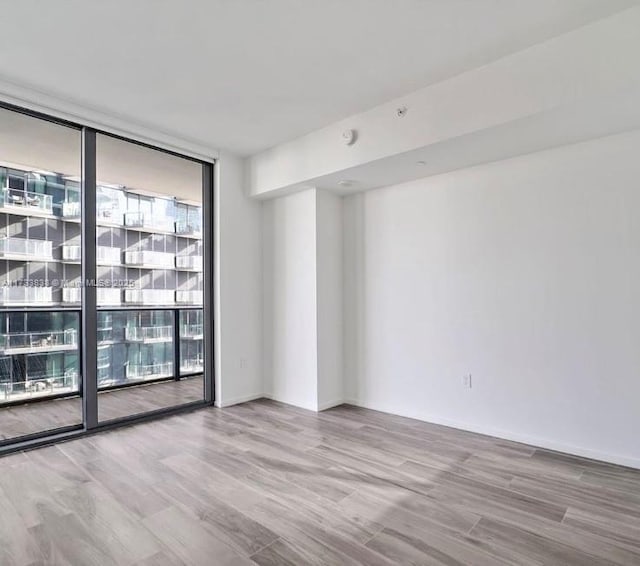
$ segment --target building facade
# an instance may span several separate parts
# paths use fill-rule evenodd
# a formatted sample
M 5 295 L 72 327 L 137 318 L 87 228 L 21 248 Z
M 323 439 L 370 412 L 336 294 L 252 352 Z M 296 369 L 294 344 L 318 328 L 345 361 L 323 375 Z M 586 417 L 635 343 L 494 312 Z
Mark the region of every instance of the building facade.
M 136 190 L 121 186 L 99 184 L 96 196 L 96 280 L 86 284 L 97 285 L 98 319 L 98 386 L 104 388 L 198 374 L 203 371 L 203 291 L 202 204 L 153 193 L 152 187 Z M 82 290 L 81 192 L 78 179 L 29 167 L 0 163 L 0 403 L 18 402 L 35 397 L 78 393 L 81 384 L 80 365 L 81 338 L 80 317 Z

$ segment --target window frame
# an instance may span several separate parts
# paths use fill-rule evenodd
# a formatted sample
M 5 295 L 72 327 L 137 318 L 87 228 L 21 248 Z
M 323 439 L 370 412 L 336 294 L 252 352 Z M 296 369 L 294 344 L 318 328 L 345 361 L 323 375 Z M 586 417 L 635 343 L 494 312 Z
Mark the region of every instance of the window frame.
M 76 130 L 81 133 L 81 173 L 79 193 L 81 213 L 82 262 L 81 267 L 82 281 L 96 280 L 96 198 L 98 193 L 96 174 L 96 135 L 103 135 L 195 162 L 202 167 L 201 247 L 203 266 L 202 273 L 203 305 L 176 305 L 172 307 L 150 306 L 113 306 L 101 308 L 97 304 L 95 286 L 82 286 L 82 303 L 76 307 L 0 307 L 0 312 L 23 312 L 36 311 L 71 312 L 78 313 L 78 363 L 80 370 L 79 394 L 82 401 L 82 424 L 49 430 L 0 441 L 0 455 L 81 436 L 108 429 L 213 405 L 215 401 L 215 381 L 214 268 L 214 194 L 215 188 L 214 173 L 215 160 L 203 160 L 132 138 L 12 104 L 0 100 L 0 108 Z M 203 344 L 204 364 L 203 371 L 204 391 L 202 400 L 102 422 L 98 420 L 98 391 L 104 389 L 98 387 L 98 357 L 97 322 L 98 312 L 125 310 L 169 310 L 173 312 L 174 380 L 199 374 L 180 374 L 180 315 L 182 311 L 201 310 L 203 322 Z M 68 396 L 61 394 L 32 400 L 33 403 Z M 121 388 L 140 384 L 133 383 L 117 386 Z

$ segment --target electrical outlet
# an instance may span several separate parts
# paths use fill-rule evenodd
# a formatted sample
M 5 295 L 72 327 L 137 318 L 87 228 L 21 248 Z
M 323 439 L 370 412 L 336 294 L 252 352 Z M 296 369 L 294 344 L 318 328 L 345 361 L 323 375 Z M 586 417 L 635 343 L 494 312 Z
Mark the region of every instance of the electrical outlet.
M 471 389 L 472 387 L 472 375 L 470 374 L 464 374 L 462 378 L 462 384 L 464 388 Z
M 247 359 L 243 357 L 241 358 L 240 359 L 240 368 L 242 369 L 246 369 L 247 365 Z

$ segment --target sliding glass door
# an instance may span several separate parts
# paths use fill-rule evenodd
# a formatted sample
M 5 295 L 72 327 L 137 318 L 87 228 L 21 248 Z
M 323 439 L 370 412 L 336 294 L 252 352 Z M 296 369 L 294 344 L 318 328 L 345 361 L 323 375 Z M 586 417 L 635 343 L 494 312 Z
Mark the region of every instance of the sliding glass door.
M 213 402 L 212 267 L 212 165 L 85 128 L 7 107 L 0 107 L 0 451 L 18 442 L 28 442 L 50 434 L 71 434 L 150 414 L 161 414 L 176 407 Z
M 98 356 L 98 418 L 100 422 L 204 400 L 204 340 L 203 323 L 204 275 L 202 218 L 203 164 L 106 135 L 98 134 L 96 160 L 96 277 L 103 286 L 97 289 L 98 334 L 102 334 L 96 345 Z
M 80 355 L 82 343 L 80 329 L 80 305 L 65 302 L 64 282 L 80 283 L 80 257 L 69 258 L 65 253 L 66 246 L 81 247 L 81 228 L 79 220 L 69 223 L 64 214 L 72 202 L 78 204 L 80 197 L 81 131 L 77 128 L 51 122 L 0 108 L 0 446 L 19 438 L 30 438 L 51 430 L 70 429 L 82 426 Z

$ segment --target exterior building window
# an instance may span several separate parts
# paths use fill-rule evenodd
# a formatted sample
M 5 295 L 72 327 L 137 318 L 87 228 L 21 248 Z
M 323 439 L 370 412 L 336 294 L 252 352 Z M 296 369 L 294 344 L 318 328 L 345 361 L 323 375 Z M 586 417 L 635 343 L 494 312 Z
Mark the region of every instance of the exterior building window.
M 103 311 L 98 312 L 98 381 L 101 388 L 151 380 L 201 373 L 204 365 L 202 309 L 196 308 L 202 304 L 202 208 L 166 197 L 142 195 L 125 187 L 101 185 L 97 190 L 97 235 L 96 258 L 98 280 L 109 284 L 97 290 L 98 305 L 102 308 L 124 305 L 179 307 L 174 315 L 173 310 Z M 15 307 L 59 306 L 63 308 L 79 308 L 82 299 L 80 225 L 81 206 L 79 182 L 60 175 L 0 166 L 0 264 L 4 264 L 3 284 L 0 288 L 0 306 Z M 78 392 L 80 383 L 78 313 L 64 311 L 48 313 L 1 313 L 0 330 L 0 402 L 42 396 Z M 25 267 L 45 275 L 42 286 L 15 285 L 9 275 Z M 174 368 L 174 339 L 179 340 L 180 368 Z M 173 316 L 179 319 L 179 337 L 174 337 Z M 47 284 L 48 275 L 62 283 L 57 288 Z
M 99 387 L 103 388 L 143 381 L 156 380 L 174 376 L 173 361 L 174 357 L 173 350 L 174 333 L 173 314 L 172 310 L 142 310 L 140 311 L 102 311 L 98 313 L 98 357 Z
M 0 403 L 17 402 L 37 397 L 78 393 L 79 389 L 79 318 L 77 312 L 31 312 L 4 312 L 0 314 Z
M 63 246 L 80 249 L 79 198 L 79 182 L 64 175 L 37 170 L 27 164 L 21 168 L 0 162 L 0 310 L 0 405 L 18 403 L 49 396 L 77 395 L 80 391 L 80 359 L 79 310 L 66 310 L 71 304 L 70 298 L 62 287 L 61 281 L 80 284 L 80 257 L 64 250 Z M 76 209 L 73 223 L 66 222 L 70 216 L 69 203 L 75 203 Z M 60 311 L 37 311 L 37 308 L 60 306 Z
M 204 363 L 204 345 L 203 341 L 204 335 L 203 311 L 192 309 L 190 310 L 184 310 L 180 312 L 179 336 L 180 340 L 180 370 L 181 374 L 185 375 L 202 372 Z
M 27 409 L 33 426 L 0 435 L 0 446 L 11 438 L 42 434 L 53 429 L 92 428 L 103 422 L 174 405 L 211 400 L 211 388 L 204 378 L 204 303 L 203 189 L 211 190 L 212 166 L 57 119 L 0 104 L 0 343 L 0 416 L 13 416 L 14 406 L 45 400 L 42 411 Z M 44 408 L 71 408 L 61 421 L 57 413 Z M 82 263 L 95 251 L 95 266 Z M 125 391 L 137 403 L 122 402 Z M 90 367 L 96 353 L 96 372 Z M 96 286 L 95 297 L 87 288 Z M 79 402 L 84 394 L 88 403 Z

